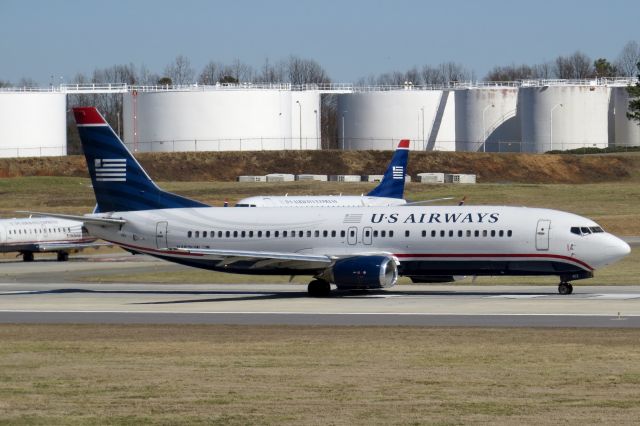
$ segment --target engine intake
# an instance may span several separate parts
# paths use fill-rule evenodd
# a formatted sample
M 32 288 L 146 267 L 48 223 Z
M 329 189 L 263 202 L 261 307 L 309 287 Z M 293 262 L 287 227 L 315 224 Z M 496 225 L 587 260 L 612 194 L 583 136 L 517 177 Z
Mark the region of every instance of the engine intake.
M 339 289 L 371 289 L 391 287 L 396 284 L 398 277 L 398 266 L 397 262 L 393 257 L 385 256 L 359 256 L 337 260 L 331 270 L 332 280 Z

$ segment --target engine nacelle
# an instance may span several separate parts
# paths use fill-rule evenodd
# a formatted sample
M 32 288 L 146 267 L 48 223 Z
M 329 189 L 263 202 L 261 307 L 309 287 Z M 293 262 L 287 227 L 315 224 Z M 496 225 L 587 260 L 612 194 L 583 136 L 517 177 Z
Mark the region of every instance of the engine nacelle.
M 331 280 L 340 289 L 373 289 L 391 287 L 396 284 L 398 277 L 398 266 L 397 262 L 393 257 L 385 256 L 359 256 L 337 260 L 331 269 Z

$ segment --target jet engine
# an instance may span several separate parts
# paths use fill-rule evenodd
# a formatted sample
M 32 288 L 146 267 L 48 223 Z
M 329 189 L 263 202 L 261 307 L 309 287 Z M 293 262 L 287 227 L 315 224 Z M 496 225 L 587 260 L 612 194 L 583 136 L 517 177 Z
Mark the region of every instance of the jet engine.
M 331 280 L 340 289 L 373 289 L 391 287 L 396 284 L 398 277 L 398 264 L 394 257 L 387 256 L 358 256 L 337 260 L 330 270 Z

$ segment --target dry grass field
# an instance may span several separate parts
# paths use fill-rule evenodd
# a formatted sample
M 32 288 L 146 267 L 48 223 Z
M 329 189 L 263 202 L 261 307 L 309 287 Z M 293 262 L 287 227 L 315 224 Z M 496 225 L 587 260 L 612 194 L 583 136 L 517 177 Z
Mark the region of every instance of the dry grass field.
M 636 424 L 640 416 L 640 334 L 634 330 L 544 329 L 483 329 L 441 328 L 180 326 L 2 325 L 0 335 L 0 424 L 59 424 L 379 424 L 555 424 Z

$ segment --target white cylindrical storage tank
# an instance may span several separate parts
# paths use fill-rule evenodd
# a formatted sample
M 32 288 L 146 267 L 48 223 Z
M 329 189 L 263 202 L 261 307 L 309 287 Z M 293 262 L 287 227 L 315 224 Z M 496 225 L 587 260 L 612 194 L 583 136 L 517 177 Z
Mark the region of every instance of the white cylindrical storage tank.
M 343 94 L 337 96 L 338 144 L 340 148 L 351 150 L 394 150 L 401 139 L 411 139 L 411 150 L 432 150 L 453 151 L 455 147 L 455 101 L 452 91 L 411 89 L 411 90 L 378 91 Z
M 8 92 L 0 92 L 0 157 L 62 156 L 67 155 L 66 114 L 66 95 L 58 92 Z
M 605 86 L 569 85 L 559 86 L 527 87 L 520 88 L 519 110 L 522 132 L 522 152 L 544 152 L 552 150 L 566 150 L 587 147 L 607 148 L 608 144 L 608 126 L 609 88 Z
M 170 152 L 177 151 L 227 151 L 305 149 L 315 149 L 321 145 L 314 143 L 319 134 L 320 106 L 320 93 L 313 91 L 296 93 L 295 100 L 290 90 L 225 88 L 209 87 L 183 91 L 176 90 L 145 92 L 132 92 L 124 95 L 123 119 L 125 143 L 134 150 L 143 152 L 156 151 Z M 302 127 L 302 135 L 298 134 Z
M 518 88 L 507 87 L 493 88 L 472 88 L 455 91 L 455 106 L 456 112 L 455 117 L 456 151 L 470 151 L 497 152 L 520 151 L 520 124 L 516 116 L 517 110 Z
M 616 146 L 640 146 L 640 125 L 637 121 L 629 120 L 626 115 L 628 111 L 629 101 L 629 96 L 626 87 L 613 87 L 612 90 L 614 122 L 615 131 L 614 136 L 614 142 Z

